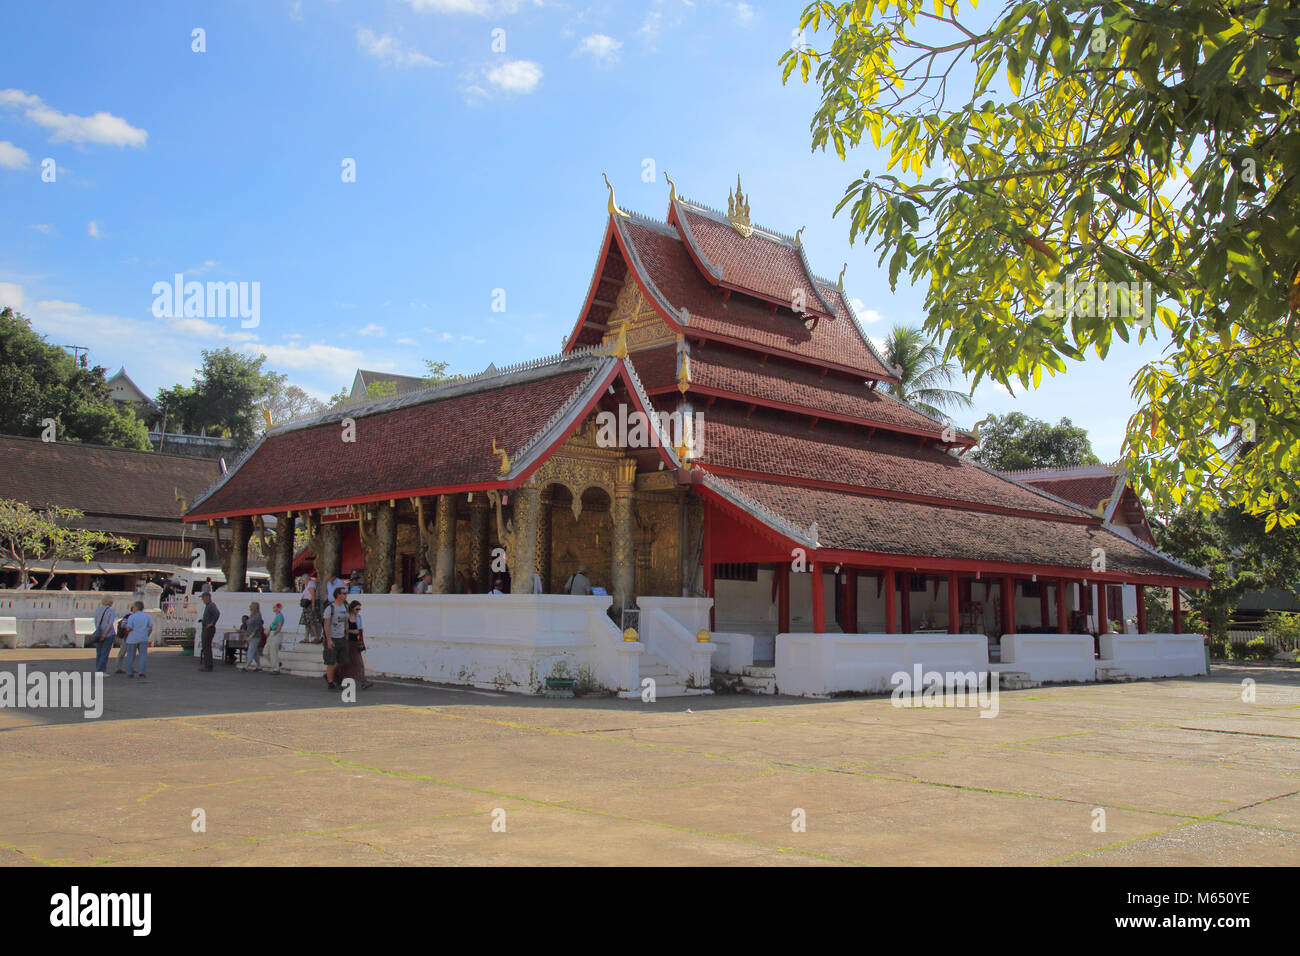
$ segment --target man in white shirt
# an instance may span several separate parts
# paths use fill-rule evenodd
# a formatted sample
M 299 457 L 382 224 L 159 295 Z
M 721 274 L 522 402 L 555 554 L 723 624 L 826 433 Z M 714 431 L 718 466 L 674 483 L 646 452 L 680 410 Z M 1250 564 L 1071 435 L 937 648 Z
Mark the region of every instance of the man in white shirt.
M 126 644 L 126 670 L 128 679 L 137 675 L 133 674 L 135 659 L 138 652 L 140 663 L 139 678 L 146 678 L 146 664 L 148 643 L 153 627 L 152 620 L 144 610 L 144 602 L 137 600 L 132 605 L 132 613 L 124 620 L 127 629 Z
M 414 589 L 416 594 L 425 594 L 430 593 L 432 577 L 430 572 L 426 571 L 422 574 Z

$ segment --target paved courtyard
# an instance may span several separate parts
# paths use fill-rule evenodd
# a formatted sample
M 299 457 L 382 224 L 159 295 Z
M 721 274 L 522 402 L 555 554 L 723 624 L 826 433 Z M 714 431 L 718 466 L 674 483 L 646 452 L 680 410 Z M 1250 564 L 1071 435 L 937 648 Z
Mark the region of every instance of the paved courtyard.
M 347 705 L 318 681 L 223 668 L 201 675 L 194 659 L 163 649 L 150 654 L 150 681 L 109 678 L 104 716 L 88 722 L 77 712 L 0 710 L 0 862 L 7 864 L 651 864 L 848 864 L 1271 865 L 1300 863 L 1300 670 L 1261 665 L 1217 666 L 1210 678 L 1004 691 L 993 720 L 964 709 L 897 709 L 884 697 L 824 701 L 728 696 L 628 702 L 604 698 L 558 701 L 428 685 L 382 683 Z M 0 650 L 0 668 L 90 669 L 86 650 Z M 1256 681 L 1256 702 L 1242 702 L 1241 683 Z

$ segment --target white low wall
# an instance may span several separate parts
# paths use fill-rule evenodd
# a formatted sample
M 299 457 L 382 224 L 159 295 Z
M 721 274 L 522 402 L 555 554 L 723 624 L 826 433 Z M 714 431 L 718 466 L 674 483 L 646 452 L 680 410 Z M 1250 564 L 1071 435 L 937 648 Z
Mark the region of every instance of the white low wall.
M 731 674 L 742 674 L 744 668 L 752 665 L 755 659 L 756 636 L 751 634 L 731 632 L 711 632 L 711 640 L 717 646 L 711 661 L 712 671 Z
M 1103 634 L 1100 638 L 1099 666 L 1114 667 L 1133 677 L 1147 678 L 1203 675 L 1207 673 L 1203 637 L 1199 634 Z
M 360 600 L 365 633 L 367 674 L 412 678 L 524 693 L 537 693 L 562 660 L 571 678 L 586 668 L 595 683 L 612 690 L 629 691 L 639 688 L 637 658 L 643 643 L 625 642 L 605 611 L 613 599 L 609 596 L 467 594 L 463 595 L 353 594 L 347 600 Z M 215 592 L 212 599 L 221 612 L 218 631 L 237 628 L 251 601 L 258 600 L 264 620 L 269 627 L 275 602 L 283 603 L 287 633 L 300 637 L 298 594 L 244 593 Z
M 879 693 L 893 690 L 889 679 L 899 671 L 911 673 L 917 663 L 926 671 L 953 672 L 988 671 L 987 640 L 983 634 L 836 634 L 779 634 L 776 641 L 776 689 L 779 694 L 806 696 L 848 692 Z
M 1096 680 L 1096 662 L 1092 635 L 1059 634 L 1006 634 L 1001 636 L 1001 663 L 1006 669 L 1027 673 L 1031 680 L 1059 682 L 1074 681 L 1080 682 Z

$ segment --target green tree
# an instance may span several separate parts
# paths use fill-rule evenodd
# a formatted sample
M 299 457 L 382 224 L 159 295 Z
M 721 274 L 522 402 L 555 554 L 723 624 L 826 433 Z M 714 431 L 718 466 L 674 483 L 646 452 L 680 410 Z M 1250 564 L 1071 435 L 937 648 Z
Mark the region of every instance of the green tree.
M 1225 640 L 1232 613 L 1245 592 L 1276 587 L 1300 594 L 1300 527 L 1277 528 L 1271 533 L 1264 533 L 1264 519 L 1237 508 L 1208 513 L 1187 507 L 1166 516 L 1157 516 L 1151 523 L 1158 548 L 1174 557 L 1204 569 L 1210 574 L 1209 588 L 1190 595 L 1190 605 L 1213 636 Z
M 456 377 L 447 373 L 449 363 L 445 361 L 426 360 L 425 360 L 426 370 L 426 374 L 422 377 L 427 384 L 438 384 L 449 380 Z
M 174 423 L 181 422 L 186 432 L 196 434 L 200 432 L 234 438 L 240 448 L 244 448 L 265 425 L 259 405 L 282 386 L 284 376 L 262 370 L 267 357 L 241 354 L 227 347 L 219 350 L 203 350 L 201 365 L 194 378 L 192 386 L 178 385 L 158 393 L 156 402 L 168 417 L 168 429 L 175 430 Z
M 811 4 L 803 13 L 801 29 L 826 32 L 824 49 L 800 46 L 782 56 L 786 79 L 797 69 L 806 83 L 815 69 L 822 100 L 811 123 L 813 149 L 832 146 L 842 159 L 866 137 L 889 157 L 884 173 L 865 172 L 848 186 L 839 208 L 850 207 L 850 237 L 872 236 L 894 284 L 902 274 L 926 286 L 926 331 L 938 336 L 968 375 L 1027 386 L 1094 352 L 1104 359 L 1114 340 L 1162 338 L 1165 350 L 1132 379 L 1138 409 L 1128 424 L 1125 465 L 1136 484 L 1163 508 L 1186 502 L 1208 512 L 1227 502 L 1264 514 L 1266 529 L 1300 519 L 1300 350 L 1295 346 L 1300 297 L 1300 110 L 1300 8 L 1294 4 L 1211 0 L 1014 2 L 992 20 L 960 15 L 955 0 L 938 0 L 931 14 L 921 0 Z M 1151 307 L 1138 309 L 1131 293 L 1148 291 Z
M 1063 417 L 1055 426 L 1019 412 L 1012 412 L 1001 416 L 991 414 L 978 428 L 979 445 L 968 457 L 996 470 L 1003 471 L 1042 468 L 1053 468 L 1101 464 L 1092 449 L 1086 430 Z
M 313 397 L 300 387 L 287 382 L 287 376 L 282 373 L 270 373 L 272 382 L 269 394 L 263 405 L 270 416 L 272 423 L 277 425 L 295 418 L 325 410 L 326 405 Z M 258 431 L 265 431 L 264 426 Z
M 28 581 L 30 564 L 38 560 L 50 562 L 50 569 L 41 587 L 47 587 L 53 579 L 60 561 L 89 562 L 98 551 L 111 549 L 130 553 L 134 548 L 134 541 L 99 531 L 69 527 L 70 523 L 85 516 L 77 509 L 52 506 L 37 510 L 20 501 L 0 498 L 0 556 L 18 568 L 21 583 Z
M 942 350 L 916 329 L 896 325 L 891 329 L 882 353 L 885 362 L 895 373 L 900 381 L 889 386 L 889 391 L 900 400 L 935 418 L 944 418 L 946 409 L 970 408 L 973 404 L 968 394 L 941 386 L 952 382 L 958 373 L 955 366 L 944 361 Z
M 129 409 L 119 409 L 111 398 L 103 366 L 88 367 L 58 346 L 50 344 L 34 330 L 26 317 L 7 307 L 0 311 L 0 433 L 33 437 L 46 433 L 46 420 L 55 420 L 55 439 L 148 450 L 151 446 L 146 425 Z

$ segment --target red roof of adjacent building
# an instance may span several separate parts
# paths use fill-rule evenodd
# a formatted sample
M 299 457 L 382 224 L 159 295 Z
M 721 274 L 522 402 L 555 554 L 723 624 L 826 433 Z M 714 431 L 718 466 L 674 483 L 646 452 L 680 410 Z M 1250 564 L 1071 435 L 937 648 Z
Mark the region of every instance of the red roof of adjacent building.
M 864 494 L 808 487 L 788 483 L 735 477 L 709 478 L 706 484 L 723 491 L 729 486 L 759 505 L 794 525 L 809 529 L 815 521 L 818 548 L 915 557 L 917 570 L 936 570 L 926 565 L 926 557 L 948 561 L 993 562 L 1019 567 L 1034 566 L 1089 576 L 1096 548 L 1105 548 L 1108 574 L 1190 579 L 1203 576 L 1096 524 L 971 511 L 930 504 L 886 499 Z

